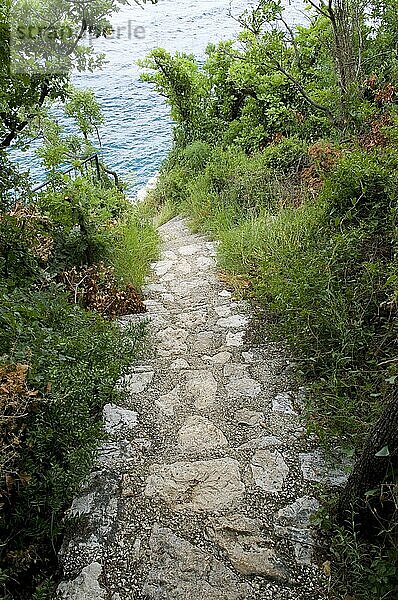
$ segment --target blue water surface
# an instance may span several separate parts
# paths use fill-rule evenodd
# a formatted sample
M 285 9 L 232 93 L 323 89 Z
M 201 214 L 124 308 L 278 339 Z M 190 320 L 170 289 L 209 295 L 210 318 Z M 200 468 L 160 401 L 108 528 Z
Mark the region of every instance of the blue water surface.
M 166 104 L 150 84 L 140 81 L 140 69 L 136 64 L 137 60 L 144 57 L 152 48 L 162 47 L 172 52 L 178 51 L 191 53 L 203 59 L 208 43 L 236 37 L 240 27 L 231 14 L 237 16 L 255 2 L 251 0 L 182 0 L 160 0 L 156 5 L 146 4 L 143 10 L 133 0 L 131 6 L 124 6 L 112 19 L 114 34 L 108 39 L 88 40 L 98 52 L 106 53 L 107 62 L 100 71 L 74 74 L 73 82 L 77 87 L 93 89 L 102 107 L 105 121 L 100 131 L 102 144 L 102 155 L 108 166 L 117 172 L 129 184 L 130 194 L 144 186 L 147 181 L 157 173 L 172 144 L 172 124 Z M 25 168 L 30 168 L 33 181 L 41 182 L 45 174 L 37 159 L 30 152 L 19 156 L 19 160 Z M 287 9 L 291 22 L 300 21 L 301 0 L 295 0 L 293 5 L 289 4 Z

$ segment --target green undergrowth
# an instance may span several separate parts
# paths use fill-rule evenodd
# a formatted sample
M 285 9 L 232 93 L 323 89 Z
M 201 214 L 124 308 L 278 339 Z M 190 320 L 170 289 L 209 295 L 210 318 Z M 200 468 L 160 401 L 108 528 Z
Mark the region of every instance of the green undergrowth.
M 57 555 L 67 523 L 66 512 L 85 477 L 89 473 L 98 443 L 103 440 L 102 411 L 105 404 L 123 402 L 122 392 L 116 391 L 116 383 L 136 359 L 145 338 L 145 326 L 139 326 L 123 329 L 100 313 L 84 309 L 77 299 L 80 287 L 99 264 L 99 272 L 109 270 L 113 277 L 111 290 L 98 287 L 100 294 L 110 294 L 109 303 L 120 290 L 128 290 L 131 283 L 139 293 L 151 261 L 157 257 L 159 238 L 151 219 L 142 212 L 142 208 L 131 206 L 122 192 L 114 187 L 95 185 L 85 178 L 79 178 L 30 201 L 28 189 L 23 202 L 18 205 L 2 205 L 0 213 L 0 505 L 0 595 L 5 600 L 48 600 L 53 597 L 59 574 Z M 107 305 L 101 297 L 92 298 L 92 307 Z M 93 279 L 87 291 L 101 285 L 101 281 Z M 68 286 L 64 284 L 77 274 L 77 279 Z

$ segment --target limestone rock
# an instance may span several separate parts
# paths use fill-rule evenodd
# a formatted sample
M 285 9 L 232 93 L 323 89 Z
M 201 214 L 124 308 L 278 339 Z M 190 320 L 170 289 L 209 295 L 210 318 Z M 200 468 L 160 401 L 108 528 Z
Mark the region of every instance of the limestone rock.
M 208 356 L 206 355 L 202 357 L 204 361 L 212 363 L 216 365 L 225 365 L 232 358 L 232 354 L 230 352 L 222 351 L 224 352 L 220 352 L 213 356 Z
M 241 409 L 235 412 L 235 420 L 240 424 L 246 425 L 250 427 L 254 427 L 259 425 L 264 422 L 264 414 L 261 412 L 253 411 L 246 409 Z
M 262 390 L 261 385 L 255 380 L 249 377 L 241 377 L 237 376 L 235 377 L 231 377 L 229 383 L 225 386 L 229 397 L 234 398 L 241 397 L 245 397 L 254 398 L 260 394 Z
M 309 496 L 305 496 L 298 499 L 291 504 L 277 511 L 275 518 L 275 531 L 278 536 L 288 538 L 292 543 L 296 560 L 299 564 L 310 565 L 313 553 L 313 549 L 315 544 L 311 529 L 310 517 L 319 509 L 319 502 L 314 498 Z
M 243 575 L 259 575 L 280 581 L 287 580 L 287 572 L 281 561 L 277 557 L 275 552 L 270 546 L 268 541 L 261 532 L 261 528 L 258 520 L 250 519 L 238 514 L 212 519 L 210 526 L 207 530 L 209 537 L 225 550 L 234 568 Z
M 196 408 L 200 410 L 213 405 L 215 401 L 218 385 L 211 371 L 207 370 L 192 370 L 185 373 L 185 379 L 186 381 L 185 388 L 188 395 L 194 402 Z
M 123 377 L 119 387 L 123 388 L 125 387 L 130 394 L 135 394 L 142 393 L 149 385 L 152 381 L 154 376 L 154 370 L 149 370 L 151 371 L 135 372 L 130 373 Z
M 251 595 L 251 589 L 249 585 L 240 583 L 236 575 L 220 561 L 211 556 L 175 534 L 169 529 L 154 525 L 150 539 L 150 547 L 152 566 L 142 591 L 145 597 L 156 600 L 247 600 Z
M 182 450 L 192 453 L 198 453 L 210 450 L 228 445 L 227 440 L 221 430 L 216 427 L 209 419 L 196 415 L 189 417 L 181 428 L 178 433 L 178 444 Z
M 196 260 L 196 264 L 199 270 L 203 271 L 208 270 L 215 266 L 215 262 L 213 258 L 204 256 L 199 256 Z
M 180 358 L 179 358 L 172 362 L 171 366 L 170 364 L 170 369 L 172 370 L 176 370 L 189 369 L 190 367 L 189 363 L 184 359 Z
M 282 490 L 289 469 L 284 460 L 280 452 L 276 450 L 272 452 L 268 449 L 261 449 L 256 452 L 251 461 L 251 468 L 254 481 L 257 486 L 268 492 L 278 492 Z
M 190 244 L 188 245 L 179 247 L 178 250 L 179 254 L 183 256 L 191 256 L 200 252 L 201 248 L 198 244 Z
M 340 486 L 345 484 L 348 478 L 350 465 L 347 460 L 346 462 L 339 466 L 333 467 L 326 465 L 324 457 L 320 450 L 315 450 L 314 452 L 308 453 L 303 453 L 299 455 L 302 473 L 305 480 L 326 483 L 335 486 Z
M 103 413 L 105 431 L 111 435 L 116 435 L 133 429 L 137 426 L 138 420 L 138 415 L 136 412 L 122 408 L 113 404 L 108 404 L 104 406 Z
M 98 581 L 102 573 L 102 567 L 98 562 L 94 562 L 83 569 L 80 574 L 75 580 L 68 582 L 62 582 L 58 587 L 57 592 L 61 600 L 105 600 L 106 596 L 106 592 L 101 587 Z
M 193 337 L 192 344 L 192 348 L 194 352 L 203 353 L 208 352 L 212 350 L 217 347 L 218 341 L 217 336 L 211 331 L 205 331 L 197 333 Z
M 244 493 L 245 487 L 241 480 L 238 462 L 229 458 L 205 461 L 187 462 L 178 462 L 168 465 L 155 464 L 151 467 L 145 490 L 145 494 L 150 497 L 159 497 L 175 509 L 185 509 L 211 512 L 225 509 L 241 499 Z
M 169 260 L 161 260 L 163 261 L 159 261 L 152 264 L 152 267 L 154 271 L 158 277 L 161 277 L 167 273 L 173 266 L 173 261 Z
M 158 343 L 157 348 L 158 353 L 162 356 L 176 355 L 187 352 L 187 346 L 186 341 L 188 336 L 188 332 L 181 328 L 175 328 L 169 327 L 157 333 L 157 339 Z
M 223 305 L 219 306 L 216 306 L 214 310 L 218 316 L 218 317 L 222 318 L 229 317 L 231 314 L 231 309 L 230 305 Z
M 218 327 L 234 329 L 238 329 L 246 326 L 249 320 L 246 316 L 242 315 L 234 315 L 224 318 L 220 318 L 217 322 Z
M 176 407 L 179 403 L 180 393 L 180 386 L 176 386 L 172 391 L 166 394 L 160 396 L 159 398 L 155 399 L 155 404 L 160 410 L 163 414 L 170 417 L 174 415 L 174 411 Z
M 243 331 L 244 332 L 239 332 L 234 334 L 232 333 L 228 333 L 226 337 L 226 346 L 231 347 L 239 347 L 243 345 L 244 343 L 245 332 Z
M 291 396 L 289 392 L 285 393 L 280 393 L 273 399 L 272 404 L 272 408 L 274 411 L 286 414 L 295 415 L 297 414 L 293 407 L 293 402 Z

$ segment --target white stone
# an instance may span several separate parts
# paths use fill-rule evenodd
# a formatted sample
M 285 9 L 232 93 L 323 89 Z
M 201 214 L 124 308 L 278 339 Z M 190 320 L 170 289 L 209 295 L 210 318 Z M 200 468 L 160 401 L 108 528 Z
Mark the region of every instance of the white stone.
M 168 528 L 164 528 L 154 525 L 149 543 L 152 567 L 148 575 L 143 588 L 144 597 L 154 600 L 247 600 L 252 596 L 252 588 L 246 583 L 241 583 L 235 574 L 222 562 L 178 536 Z
M 164 415 L 170 417 L 174 415 L 175 408 L 179 405 L 180 391 L 180 386 L 176 386 L 172 391 L 155 399 L 155 404 L 160 410 Z
M 215 347 L 217 343 L 217 339 L 215 335 L 212 331 L 202 331 L 193 336 L 192 349 L 196 352 L 200 353 L 207 352 L 211 350 Z
M 191 256 L 200 252 L 201 248 L 200 245 L 194 244 L 189 244 L 191 245 L 181 246 L 178 250 L 179 254 L 183 256 Z
M 264 414 L 261 412 L 253 411 L 246 409 L 241 409 L 235 412 L 235 420 L 240 424 L 246 425 L 250 427 L 254 427 L 259 425 L 264 422 Z
M 281 393 L 276 396 L 272 401 L 272 410 L 286 414 L 294 415 L 298 414 L 294 411 L 292 399 L 289 392 L 285 393 Z
M 70 582 L 63 582 L 58 586 L 57 591 L 59 598 L 63 600 L 105 600 L 107 595 L 105 590 L 101 588 L 98 581 L 102 573 L 102 567 L 98 562 L 94 562 L 84 568 L 76 579 Z
M 174 303 L 175 302 L 175 298 L 173 294 L 168 293 L 164 293 L 163 295 L 162 293 L 162 299 L 166 302 Z
M 248 324 L 249 320 L 246 316 L 242 315 L 233 315 L 226 318 L 221 318 L 217 321 L 216 325 L 223 328 L 238 329 L 244 327 Z
M 210 362 L 216 365 L 224 365 L 232 358 L 232 354 L 228 352 L 224 351 L 212 356 L 208 356 L 206 355 L 201 358 L 206 362 Z
M 112 404 L 105 405 L 103 410 L 104 426 L 106 432 L 112 435 L 118 434 L 123 431 L 129 431 L 135 428 L 138 423 L 138 413 Z
M 262 535 L 259 521 L 236 514 L 222 517 L 212 519 L 207 531 L 209 537 L 226 551 L 233 567 L 240 573 L 244 575 L 260 575 L 277 580 L 282 581 L 287 579 L 286 569 L 278 559 L 274 550 L 269 544 L 267 539 Z
M 206 323 L 207 318 L 207 314 L 206 310 L 193 310 L 195 311 L 181 313 L 178 317 L 179 324 L 184 328 L 196 329 Z
M 184 373 L 186 382 L 185 386 L 187 394 L 194 402 L 196 408 L 200 410 L 213 405 L 215 401 L 218 385 L 211 371 L 205 370 L 191 370 Z
M 215 266 L 215 262 L 213 258 L 209 257 L 201 256 L 196 259 L 196 264 L 199 270 L 207 270 L 212 268 Z
M 154 376 L 154 371 L 140 372 L 134 372 L 130 373 L 123 377 L 119 386 L 121 388 L 125 388 L 129 394 L 135 394 L 142 393 L 149 385 L 152 381 Z
M 163 251 L 161 256 L 163 260 L 169 260 L 173 261 L 177 259 L 177 254 L 176 254 L 172 251 L 165 250 L 167 251 Z
M 221 318 L 229 317 L 231 314 L 231 309 L 230 305 L 222 305 L 220 306 L 216 306 L 214 309 L 217 315 Z
M 287 538 L 292 542 L 296 560 L 299 564 L 309 565 L 311 562 L 315 543 L 310 526 L 311 524 L 311 517 L 319 508 L 319 502 L 314 498 L 309 496 L 305 496 L 298 499 L 293 503 L 277 511 L 275 518 L 275 531 L 278 536 Z
M 173 266 L 173 262 L 169 260 L 161 260 L 163 261 L 159 261 L 152 264 L 152 267 L 157 276 L 160 277 L 164 276 Z
M 243 330 L 242 332 L 232 333 L 228 333 L 226 337 L 226 345 L 229 347 L 239 347 L 243 345 L 244 343 L 245 332 Z
M 230 382 L 225 386 L 229 397 L 233 398 L 242 397 L 246 397 L 255 398 L 260 394 L 262 389 L 260 384 L 252 378 L 248 377 L 231 377 Z
M 302 473 L 305 480 L 324 483 L 335 486 L 340 486 L 345 484 L 348 478 L 349 474 L 350 465 L 348 461 L 338 466 L 327 466 L 323 455 L 320 450 L 316 450 L 311 453 L 303 453 L 299 455 Z
M 282 490 L 286 478 L 289 470 L 280 452 L 276 450 L 273 452 L 267 449 L 261 449 L 256 452 L 251 461 L 251 467 L 254 481 L 257 486 L 268 492 L 278 492 Z
M 152 464 L 144 493 L 149 497 L 159 497 L 176 510 L 187 510 L 212 512 L 229 508 L 242 499 L 245 489 L 240 477 L 239 462 L 228 458 L 205 461 L 185 462 L 177 462 L 169 465 L 161 464 Z
M 184 359 L 180 358 L 179 358 L 172 362 L 171 366 L 170 364 L 170 369 L 173 370 L 178 370 L 189 369 L 190 367 L 189 363 Z
M 232 293 L 226 290 L 222 290 L 224 291 L 219 292 L 218 296 L 224 298 L 230 298 L 232 297 Z
M 192 272 L 192 268 L 190 263 L 187 260 L 181 259 L 176 264 L 175 270 L 180 274 L 187 275 L 185 274 L 189 274 Z
M 184 353 L 187 351 L 187 346 L 186 341 L 188 337 L 188 333 L 185 329 L 169 327 L 157 333 L 157 338 L 158 342 L 157 349 L 158 353 L 162 356 L 169 356 L 170 354 L 174 355 Z
M 255 362 L 255 357 L 253 352 L 242 352 L 242 357 L 246 363 L 251 363 Z
M 188 417 L 184 424 L 177 433 L 178 444 L 184 452 L 198 453 L 215 449 L 228 445 L 227 440 L 221 430 L 216 427 L 210 420 L 201 416 L 196 415 Z

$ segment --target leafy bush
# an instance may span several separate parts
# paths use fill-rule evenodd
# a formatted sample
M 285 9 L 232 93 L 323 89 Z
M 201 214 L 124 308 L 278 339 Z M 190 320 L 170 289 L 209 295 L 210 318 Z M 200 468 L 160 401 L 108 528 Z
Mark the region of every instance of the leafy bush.
M 99 316 L 70 305 L 54 286 L 46 291 L 23 291 L 3 292 L 1 299 L 0 320 L 0 346 L 2 350 L 2 363 L 10 365 L 28 365 L 26 384 L 32 392 L 30 409 L 20 422 L 24 426 L 17 432 L 16 455 L 2 474 L 2 496 L 3 504 L 0 514 L 1 538 L 6 541 L 0 551 L 2 597 L 25 598 L 53 572 L 56 559 L 55 552 L 59 546 L 64 526 L 63 517 L 81 482 L 89 471 L 93 454 L 101 434 L 101 425 L 98 418 L 105 403 L 118 400 L 114 385 L 133 360 L 143 331 L 134 329 L 125 333 Z

